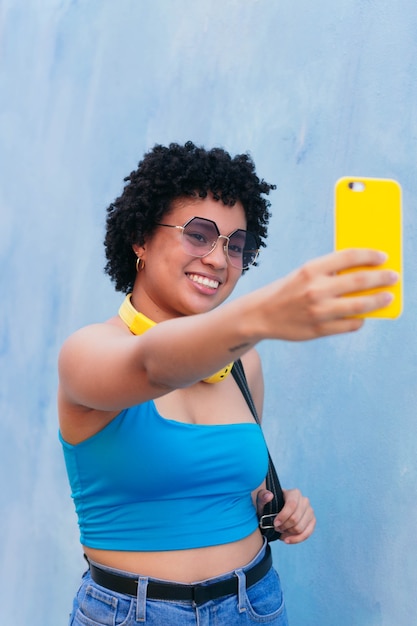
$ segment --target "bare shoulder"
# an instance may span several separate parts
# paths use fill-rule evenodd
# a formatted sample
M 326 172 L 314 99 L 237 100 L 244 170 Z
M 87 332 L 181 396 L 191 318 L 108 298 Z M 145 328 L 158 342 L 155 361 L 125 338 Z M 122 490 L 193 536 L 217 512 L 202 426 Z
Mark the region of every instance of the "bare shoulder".
M 89 371 L 91 375 L 94 370 L 95 362 L 107 357 L 106 354 L 111 355 L 115 346 L 122 341 L 125 335 L 122 330 L 115 325 L 110 323 L 100 323 L 81 328 L 68 337 L 63 344 L 59 353 L 58 364 L 59 375 L 61 384 L 65 386 L 67 381 L 69 382 L 72 376 L 84 368 Z
M 116 323 L 111 321 L 83 327 L 71 335 L 64 343 L 61 349 L 58 362 L 59 376 L 58 399 L 58 410 L 61 434 L 67 442 L 75 444 L 94 434 L 109 422 L 121 410 L 121 402 L 118 398 L 121 393 L 122 385 L 114 371 L 114 363 L 121 360 L 119 356 L 131 335 Z
M 126 334 L 120 326 L 113 319 L 106 322 L 93 324 L 83 327 L 76 331 L 67 338 L 63 344 L 60 353 L 60 360 L 70 357 L 73 352 L 90 350 L 96 344 L 100 344 L 104 341 L 120 340 L 121 337 Z
M 129 373 L 133 370 L 135 339 L 128 330 L 111 321 L 92 325 L 80 329 L 70 336 L 64 343 L 61 349 L 58 361 L 59 380 L 62 397 L 66 398 L 70 403 L 96 409 L 107 410 L 115 410 L 122 407 L 119 402 L 126 402 L 127 386 L 133 387 L 133 382 L 129 380 Z M 132 379 L 135 373 L 131 373 Z

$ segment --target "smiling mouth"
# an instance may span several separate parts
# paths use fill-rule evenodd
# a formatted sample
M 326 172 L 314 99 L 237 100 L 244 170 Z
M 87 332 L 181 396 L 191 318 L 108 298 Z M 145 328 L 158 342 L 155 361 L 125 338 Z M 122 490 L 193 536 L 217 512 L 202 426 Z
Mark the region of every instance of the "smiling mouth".
M 220 282 L 216 280 L 201 276 L 202 275 L 194 274 L 187 274 L 191 281 L 206 287 L 213 289 L 217 289 L 219 286 Z

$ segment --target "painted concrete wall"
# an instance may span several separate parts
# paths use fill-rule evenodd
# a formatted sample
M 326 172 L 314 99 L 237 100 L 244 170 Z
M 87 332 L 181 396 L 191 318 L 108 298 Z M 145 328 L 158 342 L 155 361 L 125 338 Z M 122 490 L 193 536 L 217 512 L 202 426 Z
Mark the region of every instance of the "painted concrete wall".
M 55 400 L 57 352 L 64 338 L 77 327 L 112 315 L 120 300 L 103 274 L 104 208 L 122 189 L 122 179 L 154 143 L 190 139 L 208 146 L 221 144 L 232 152 L 250 151 L 263 178 L 276 182 L 269 245 L 258 268 L 245 275 L 238 290 L 240 294 L 287 272 L 309 258 L 332 250 L 332 187 L 339 175 L 351 174 L 397 178 L 403 186 L 405 241 L 405 312 L 397 322 L 372 321 L 358 334 L 304 344 L 262 343 L 267 387 L 265 429 L 285 486 L 299 485 L 311 498 L 319 520 L 315 536 L 299 547 L 274 545 L 275 559 L 283 580 L 292 626 L 408 626 L 417 623 L 417 523 L 416 299 L 417 12 L 415 0 L 331 0 L 287 2 L 271 0 L 152 0 L 25 0 L 0 1 L 0 363 L 1 623 L 64 626 L 83 565 L 76 524 L 57 438 Z

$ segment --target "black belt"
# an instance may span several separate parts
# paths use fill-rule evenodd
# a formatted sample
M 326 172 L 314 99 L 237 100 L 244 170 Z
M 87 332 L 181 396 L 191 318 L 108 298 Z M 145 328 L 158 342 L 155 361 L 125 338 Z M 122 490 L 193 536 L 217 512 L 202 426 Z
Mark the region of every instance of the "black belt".
M 147 587 L 147 598 L 159 600 L 184 601 L 193 601 L 199 605 L 211 600 L 228 595 L 237 594 L 238 590 L 238 578 L 234 575 L 225 580 L 209 584 L 200 584 L 192 585 L 149 581 Z M 98 584 L 113 591 L 133 596 L 137 596 L 139 578 L 132 578 L 110 572 L 90 563 L 89 566 L 92 579 Z M 267 545 L 265 554 L 261 561 L 245 572 L 246 582 L 246 588 L 250 587 L 263 578 L 272 566 L 271 548 Z

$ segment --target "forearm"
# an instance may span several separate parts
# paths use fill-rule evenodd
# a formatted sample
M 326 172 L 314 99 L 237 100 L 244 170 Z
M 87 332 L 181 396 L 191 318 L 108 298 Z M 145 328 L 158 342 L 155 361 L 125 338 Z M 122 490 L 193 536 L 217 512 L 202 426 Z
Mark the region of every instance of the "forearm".
M 160 385 L 170 388 L 186 387 L 211 375 L 243 355 L 264 337 L 257 302 L 256 292 L 224 305 L 210 312 L 176 319 L 161 323 L 141 337 L 140 358 L 151 384 Z
M 391 272 L 374 270 L 353 272 L 347 275 L 338 274 L 345 269 L 363 264 L 376 265 L 381 260 L 379 254 L 371 251 L 361 250 L 336 253 L 311 261 L 288 276 L 265 286 L 207 313 L 174 320 L 160 324 L 151 332 L 143 337 L 144 344 L 143 363 L 150 380 L 168 387 L 185 387 L 212 374 L 231 361 L 238 358 L 263 339 L 306 340 L 329 335 L 354 331 L 361 327 L 363 321 L 353 316 L 388 304 L 384 293 L 346 298 L 340 296 L 394 283 L 397 279 Z
M 384 293 L 346 298 L 340 296 L 393 283 L 397 278 L 385 270 L 360 271 L 342 275 L 337 273 L 352 266 L 375 265 L 380 261 L 378 254 L 367 251 L 344 251 L 312 261 L 290 275 L 206 313 L 193 315 L 162 322 L 142 335 L 135 337 L 126 333 L 116 325 L 100 324 L 77 331 L 64 345 L 60 357 L 60 377 L 62 386 L 71 402 L 101 410 L 115 410 L 160 396 L 174 389 L 189 386 L 211 375 L 243 355 L 263 339 L 279 339 L 296 341 L 358 330 L 364 321 L 351 317 L 387 304 Z

